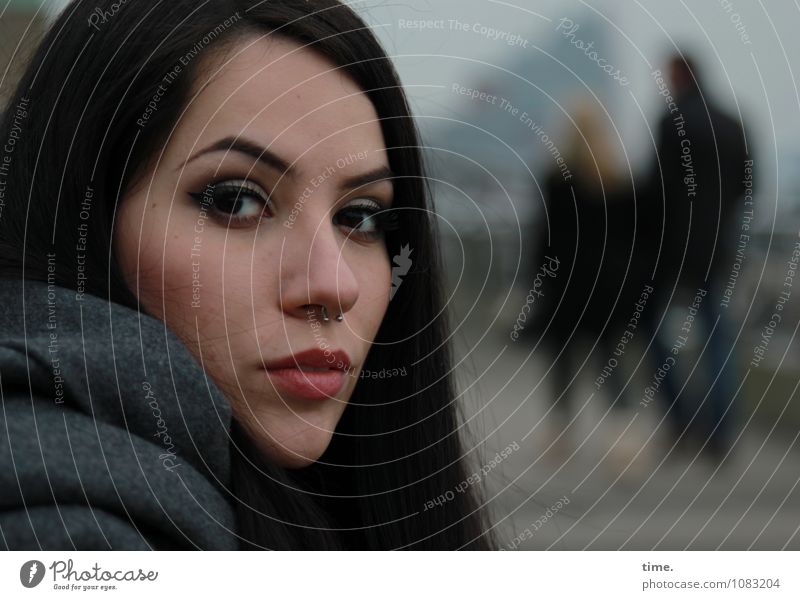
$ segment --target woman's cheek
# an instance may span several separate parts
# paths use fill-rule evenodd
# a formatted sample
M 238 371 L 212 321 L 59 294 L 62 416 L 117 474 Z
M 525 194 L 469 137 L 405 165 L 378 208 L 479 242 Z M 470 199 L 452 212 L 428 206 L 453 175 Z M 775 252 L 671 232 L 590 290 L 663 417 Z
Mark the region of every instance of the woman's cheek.
M 383 320 L 389 305 L 392 281 L 389 253 L 385 250 L 377 254 L 368 264 L 361 267 L 363 272 L 371 275 L 362 279 L 360 284 L 364 292 L 364 297 L 370 299 L 368 308 L 369 320 L 373 335 L 366 339 L 373 339 Z

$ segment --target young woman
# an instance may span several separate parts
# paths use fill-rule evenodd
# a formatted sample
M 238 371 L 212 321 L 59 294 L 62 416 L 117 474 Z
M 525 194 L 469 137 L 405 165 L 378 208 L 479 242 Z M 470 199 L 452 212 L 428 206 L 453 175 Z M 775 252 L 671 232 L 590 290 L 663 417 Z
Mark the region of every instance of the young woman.
M 497 543 L 466 463 L 475 456 L 461 443 L 443 308 L 439 257 L 416 130 L 396 73 L 374 36 L 354 11 L 334 0 L 173 2 L 75 2 L 66 8 L 42 41 L 3 116 L 0 138 L 11 141 L 0 158 L 3 198 L 0 226 L 1 291 L 0 383 L 3 401 L 0 453 L 0 537 L 8 548 L 494 549 Z

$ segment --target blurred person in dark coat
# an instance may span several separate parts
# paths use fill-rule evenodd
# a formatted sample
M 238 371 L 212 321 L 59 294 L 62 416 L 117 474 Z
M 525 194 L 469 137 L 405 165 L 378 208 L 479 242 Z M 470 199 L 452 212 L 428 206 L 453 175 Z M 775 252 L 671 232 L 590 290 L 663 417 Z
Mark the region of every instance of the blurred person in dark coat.
M 734 259 L 732 239 L 743 211 L 740 204 L 744 191 L 745 170 L 750 162 L 743 125 L 721 110 L 709 95 L 694 60 L 684 54 L 677 54 L 669 60 L 668 75 L 653 74 L 666 107 L 656 129 L 656 154 L 653 158 L 648 183 L 644 190 L 648 208 L 643 216 L 657 302 L 647 314 L 649 332 L 652 337 L 653 364 L 660 367 L 678 343 L 679 357 L 682 342 L 691 341 L 702 351 L 708 368 L 695 370 L 685 388 L 676 368 L 669 369 L 660 386 L 669 404 L 668 413 L 673 439 L 681 445 L 687 440 L 701 446 L 715 459 L 721 459 L 729 447 L 734 416 L 733 399 L 736 378 L 735 359 L 727 306 L 722 306 L 723 289 Z M 696 317 L 687 331 L 667 327 L 664 317 L 669 306 L 683 318 Z M 694 316 L 690 308 L 696 297 L 702 298 Z M 682 370 L 687 374 L 693 365 L 684 364 Z
M 545 177 L 542 191 L 546 213 L 542 218 L 533 250 L 531 269 L 534 273 L 558 260 L 558 271 L 545 280 L 533 311 L 533 322 L 526 332 L 526 338 L 533 344 L 540 343 L 548 362 L 551 403 L 549 437 L 556 443 L 558 456 L 569 455 L 571 446 L 565 429 L 576 411 L 573 398 L 578 378 L 585 374 L 592 380 L 612 356 L 618 340 L 623 317 L 633 303 L 629 297 L 629 282 L 640 278 L 632 276 L 631 248 L 634 227 L 631 186 L 620 173 L 614 162 L 613 146 L 599 114 L 591 107 L 579 105 L 569 112 L 574 122 L 570 135 L 562 149 L 568 171 L 553 167 Z M 604 381 L 604 392 L 617 409 L 629 405 L 621 370 Z

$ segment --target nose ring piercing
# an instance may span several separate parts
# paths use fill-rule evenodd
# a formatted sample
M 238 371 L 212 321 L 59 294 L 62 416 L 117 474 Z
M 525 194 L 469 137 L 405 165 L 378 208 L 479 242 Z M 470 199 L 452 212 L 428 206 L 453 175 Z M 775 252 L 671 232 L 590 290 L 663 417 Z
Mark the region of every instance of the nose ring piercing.
M 323 321 L 326 322 L 330 321 L 328 314 L 327 309 L 324 305 L 321 305 L 321 310 L 323 318 Z M 343 321 L 343 315 L 340 313 L 335 317 L 336 321 L 340 322 Z

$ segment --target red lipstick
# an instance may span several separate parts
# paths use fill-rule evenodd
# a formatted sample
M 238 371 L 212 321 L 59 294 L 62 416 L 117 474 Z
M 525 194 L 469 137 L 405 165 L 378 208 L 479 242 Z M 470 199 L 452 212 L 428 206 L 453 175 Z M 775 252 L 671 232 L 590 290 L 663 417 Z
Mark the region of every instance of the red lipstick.
M 332 350 L 324 350 L 315 348 L 266 363 L 265 368 L 269 378 L 278 389 L 290 395 L 311 399 L 323 399 L 333 396 L 339 392 L 344 382 L 346 372 L 350 366 L 350 359 L 346 352 L 340 349 Z

